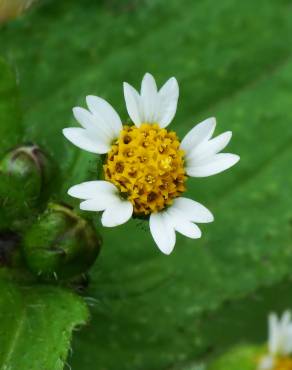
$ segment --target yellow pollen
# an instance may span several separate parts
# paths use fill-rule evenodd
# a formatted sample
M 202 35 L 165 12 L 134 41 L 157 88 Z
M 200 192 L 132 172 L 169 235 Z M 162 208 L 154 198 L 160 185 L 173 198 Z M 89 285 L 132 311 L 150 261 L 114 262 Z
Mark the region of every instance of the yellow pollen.
M 185 182 L 187 178 L 184 167 L 184 153 L 180 148 L 180 143 L 175 132 L 169 131 L 162 129 L 156 124 L 148 124 L 144 123 L 138 128 L 134 126 L 124 126 L 118 139 L 112 146 L 110 151 L 107 156 L 104 166 L 105 179 L 117 186 L 123 196 L 129 200 L 133 205 L 135 214 L 140 215 L 147 215 L 153 212 L 157 212 L 172 204 L 173 199 L 185 191 Z
M 160 161 L 161 165 L 162 168 L 166 170 L 171 168 L 172 158 L 170 157 L 166 157 L 168 158 L 163 159 Z
M 276 360 L 275 365 L 273 370 L 292 370 L 292 358 L 288 357 L 278 357 Z

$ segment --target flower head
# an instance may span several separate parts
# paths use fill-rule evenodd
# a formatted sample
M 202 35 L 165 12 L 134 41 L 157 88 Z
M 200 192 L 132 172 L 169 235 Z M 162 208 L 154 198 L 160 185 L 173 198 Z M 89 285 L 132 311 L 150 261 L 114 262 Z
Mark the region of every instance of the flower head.
M 73 108 L 73 113 L 82 128 L 67 128 L 62 131 L 67 139 L 80 148 L 93 153 L 107 154 L 103 165 L 104 180 L 90 181 L 71 187 L 68 192 L 72 196 L 83 200 L 80 205 L 81 210 L 94 211 L 103 211 L 101 221 L 104 226 L 111 227 L 125 223 L 134 215 L 138 217 L 149 217 L 150 231 L 159 249 L 166 254 L 170 254 L 174 247 L 176 231 L 195 239 L 202 235 L 197 223 L 213 222 L 213 216 L 209 210 L 195 201 L 181 196 L 186 189 L 187 177 L 205 177 L 224 171 L 238 162 L 239 158 L 236 154 L 219 153 L 230 142 L 232 132 L 226 132 L 212 139 L 216 124 L 215 118 L 209 118 L 196 126 L 180 141 L 175 132 L 166 129 L 172 120 L 176 112 L 179 93 L 178 83 L 173 76 L 158 91 L 154 77 L 147 72 L 142 81 L 140 95 L 130 84 L 124 83 L 124 93 L 127 110 L 134 125 L 123 125 L 119 116 L 110 104 L 98 97 L 86 96 L 88 110 L 79 107 Z
M 260 361 L 258 369 L 261 370 L 292 370 L 292 324 L 291 315 L 290 311 L 285 311 L 280 319 L 276 314 L 272 313 L 269 315 L 268 346 L 268 354 L 262 357 Z

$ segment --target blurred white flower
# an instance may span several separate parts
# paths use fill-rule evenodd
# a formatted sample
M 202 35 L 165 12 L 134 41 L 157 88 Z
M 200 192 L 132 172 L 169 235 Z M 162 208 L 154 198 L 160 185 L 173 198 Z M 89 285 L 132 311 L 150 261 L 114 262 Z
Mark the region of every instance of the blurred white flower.
M 265 355 L 261 360 L 258 369 L 261 370 L 270 370 L 274 369 L 274 357 L 271 355 Z
M 292 354 L 292 330 L 291 311 L 285 311 L 280 319 L 276 314 L 272 313 L 269 315 L 268 324 L 268 354 L 261 359 L 259 365 L 258 370 L 292 370 L 292 357 L 290 357 Z
M 63 130 L 64 136 L 79 148 L 96 154 L 107 154 L 103 168 L 105 180 L 87 182 L 72 187 L 68 192 L 72 196 L 83 200 L 80 205 L 81 209 L 89 211 L 103 211 L 101 221 L 104 226 L 111 227 L 125 223 L 133 216 L 149 217 L 150 231 L 159 249 L 166 254 L 171 254 L 176 240 L 176 231 L 188 237 L 196 239 L 201 237 L 201 232 L 196 223 L 213 222 L 213 216 L 208 209 L 193 200 L 180 196 L 186 189 L 185 184 L 187 177 L 206 177 L 222 172 L 238 162 L 239 156 L 228 153 L 220 153 L 227 145 L 232 137 L 231 132 L 226 132 L 212 139 L 216 124 L 215 118 L 210 118 L 196 125 L 180 142 L 175 132 L 166 130 L 176 113 L 179 91 L 177 80 L 173 76 L 158 91 L 154 77 L 147 72 L 142 81 L 140 95 L 129 83 L 124 83 L 124 93 L 127 110 L 134 125 L 123 125 L 119 116 L 112 106 L 100 97 L 90 96 L 86 98 L 88 110 L 78 107 L 73 108 L 73 114 L 82 127 L 67 128 Z

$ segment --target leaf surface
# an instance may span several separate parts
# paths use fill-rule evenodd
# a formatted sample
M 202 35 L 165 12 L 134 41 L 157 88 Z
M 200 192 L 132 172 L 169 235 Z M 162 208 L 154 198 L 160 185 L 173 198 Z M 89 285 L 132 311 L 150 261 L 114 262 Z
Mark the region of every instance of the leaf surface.
M 45 286 L 30 284 L 19 284 L 7 277 L 12 273 L 2 269 L 0 272 L 1 276 L 0 283 L 1 290 L 0 303 L 0 370 L 14 369 L 29 370 L 62 370 L 66 362 L 67 354 L 70 347 L 72 332 L 76 326 L 83 324 L 88 320 L 88 312 L 87 307 L 81 298 L 64 289 L 53 286 Z
M 291 12 L 287 1 L 247 1 L 223 0 L 215 5 L 212 0 L 179 2 L 158 0 L 152 3 L 126 2 L 132 6 L 117 10 L 108 2 L 50 1 L 22 21 L 5 28 L 1 39 L 10 40 L 3 50 L 4 55 L 9 55 L 19 70 L 21 95 L 25 111 L 25 136 L 43 145 L 58 161 L 65 184 L 56 196 L 65 199 L 68 186 L 96 178 L 96 157 L 75 148 L 64 140 L 61 129 L 75 124 L 70 109 L 76 105 L 85 106 L 85 95 L 94 94 L 108 99 L 126 122 L 127 118 L 122 95 L 122 80 L 138 86 L 145 71 L 153 73 L 161 84 L 172 75 L 177 76 L 180 86 L 180 99 L 177 115 L 170 128 L 177 130 L 181 138 L 199 121 L 212 115 L 218 118 L 217 134 L 230 129 L 234 135 L 228 151 L 240 154 L 241 162 L 233 169 L 219 176 L 188 181 L 188 196 L 206 205 L 215 214 L 215 223 L 203 226 L 203 239 L 196 241 L 178 236 L 176 249 L 170 257 L 159 254 L 149 234 L 148 225 L 133 221 L 116 229 L 103 229 L 104 249 L 93 273 L 89 294 L 92 298 L 92 325 L 75 337 L 73 366 L 81 370 L 91 370 L 93 365 L 106 370 L 160 370 L 203 354 L 213 338 L 194 328 L 206 312 L 219 310 L 226 300 L 233 301 L 243 295 L 248 296 L 261 287 L 274 285 L 291 273 L 292 175 L 291 171 L 292 73 L 291 51 L 288 46 L 292 29 Z M 24 52 L 20 47 L 28 38 L 30 43 Z M 69 196 L 66 201 L 77 205 Z M 103 304 L 94 305 L 97 300 Z

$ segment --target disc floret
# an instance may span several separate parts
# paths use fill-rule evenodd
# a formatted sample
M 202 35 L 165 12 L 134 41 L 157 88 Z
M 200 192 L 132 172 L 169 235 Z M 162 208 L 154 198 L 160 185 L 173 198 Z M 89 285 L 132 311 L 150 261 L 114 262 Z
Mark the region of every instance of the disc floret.
M 275 363 L 274 370 L 292 370 L 292 358 L 290 357 L 280 357 L 276 359 Z
M 140 127 L 132 126 L 124 126 L 119 137 L 112 147 L 107 157 L 104 167 L 105 179 L 115 185 L 124 197 L 130 201 L 133 205 L 134 213 L 138 215 L 147 215 L 154 212 L 159 212 L 167 206 L 172 204 L 173 199 L 177 197 L 186 190 L 185 183 L 187 177 L 184 168 L 184 151 L 180 149 L 180 143 L 175 132 L 160 128 L 158 124 L 150 124 L 144 123 Z

